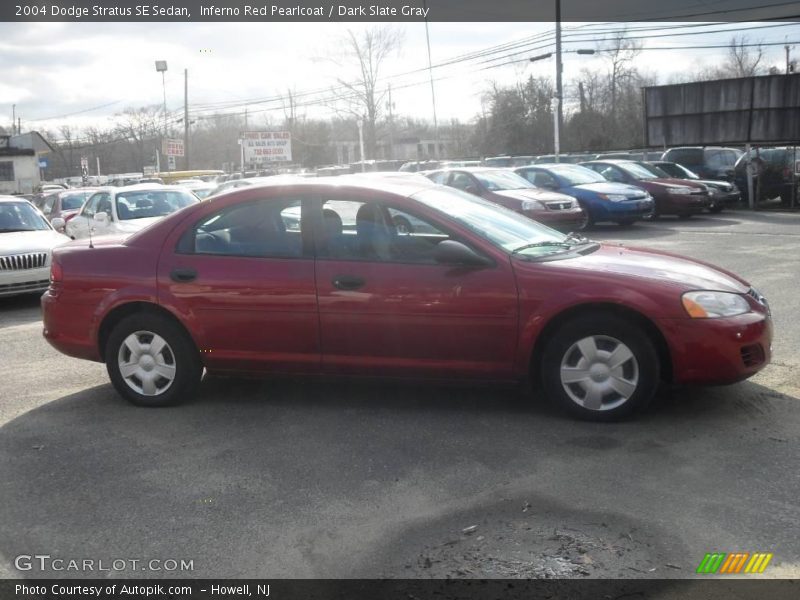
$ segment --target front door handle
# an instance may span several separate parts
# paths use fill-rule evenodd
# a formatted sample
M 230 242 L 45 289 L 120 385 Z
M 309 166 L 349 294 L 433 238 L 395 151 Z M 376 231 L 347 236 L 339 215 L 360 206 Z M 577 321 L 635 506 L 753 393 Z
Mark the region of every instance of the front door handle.
M 171 279 L 176 282 L 181 282 L 181 283 L 193 281 L 197 276 L 197 271 L 193 268 L 174 268 L 170 274 Z
M 331 283 L 337 288 L 341 290 L 345 290 L 349 291 L 356 290 L 364 286 L 366 282 L 364 278 L 348 275 L 343 275 L 339 276 L 335 276 Z

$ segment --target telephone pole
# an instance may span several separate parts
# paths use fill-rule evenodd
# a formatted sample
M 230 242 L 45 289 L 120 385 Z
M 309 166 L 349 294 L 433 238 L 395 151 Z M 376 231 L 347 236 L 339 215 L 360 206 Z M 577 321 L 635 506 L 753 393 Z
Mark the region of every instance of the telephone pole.
M 183 71 L 185 76 L 184 97 L 184 157 L 186 170 L 189 170 L 189 123 L 188 100 L 188 68 Z
M 555 162 L 559 162 L 560 158 L 560 133 L 563 128 L 563 94 L 562 71 L 561 21 L 561 0 L 555 0 L 556 38 L 556 110 L 554 130 L 554 146 Z

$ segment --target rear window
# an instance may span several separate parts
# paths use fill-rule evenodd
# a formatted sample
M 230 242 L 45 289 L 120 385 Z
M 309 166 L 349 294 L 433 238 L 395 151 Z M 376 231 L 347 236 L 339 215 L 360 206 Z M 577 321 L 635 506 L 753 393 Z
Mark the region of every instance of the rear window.
M 79 210 L 87 198 L 92 192 L 86 192 L 78 194 L 71 194 L 62 196 L 61 203 L 61 210 L 65 211 L 72 210 Z

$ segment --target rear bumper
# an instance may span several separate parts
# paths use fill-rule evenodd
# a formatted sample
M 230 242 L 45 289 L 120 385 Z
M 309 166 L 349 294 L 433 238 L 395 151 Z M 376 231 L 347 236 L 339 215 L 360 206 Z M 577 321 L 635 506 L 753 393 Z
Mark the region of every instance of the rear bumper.
M 743 380 L 755 374 L 768 364 L 771 358 L 772 320 L 764 313 L 752 312 L 740 316 L 715 319 L 663 319 L 659 321 L 660 328 L 666 339 L 672 358 L 674 383 L 715 384 L 728 384 Z
M 89 305 L 66 303 L 56 297 L 49 288 L 40 299 L 43 313 L 43 335 L 47 342 L 61 353 L 74 357 L 93 361 L 102 362 L 96 342 L 91 331 L 91 325 L 94 321 L 94 307 Z

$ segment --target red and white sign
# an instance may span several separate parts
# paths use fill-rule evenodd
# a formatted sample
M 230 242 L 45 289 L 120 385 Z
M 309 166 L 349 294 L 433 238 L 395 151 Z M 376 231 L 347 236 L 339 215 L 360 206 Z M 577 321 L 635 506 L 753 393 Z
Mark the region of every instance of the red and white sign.
M 244 164 L 248 164 L 272 162 L 291 162 L 292 158 L 291 147 L 291 132 L 282 132 L 243 132 L 241 140 Z
M 175 156 L 184 157 L 184 144 L 183 140 L 177 139 L 167 139 L 164 143 L 164 154 L 169 157 L 170 156 Z

